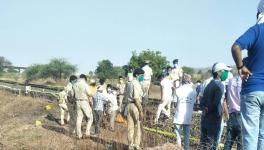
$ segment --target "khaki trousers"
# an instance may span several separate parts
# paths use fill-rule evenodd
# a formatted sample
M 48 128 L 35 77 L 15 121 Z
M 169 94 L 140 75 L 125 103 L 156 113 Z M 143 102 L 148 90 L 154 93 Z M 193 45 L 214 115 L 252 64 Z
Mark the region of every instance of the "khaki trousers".
M 70 118 L 70 116 L 68 108 L 66 103 L 61 103 L 63 104 L 59 104 L 60 109 L 60 113 L 61 125 L 64 125 L 64 121 L 65 111 L 67 113 L 67 117 L 66 121 L 69 122 Z
M 139 113 L 138 109 L 134 103 L 129 103 L 128 106 L 128 115 L 127 119 L 128 127 L 128 143 L 129 147 L 132 147 L 139 148 L 141 140 L 141 127 L 139 119 Z
M 76 122 L 76 126 L 77 134 L 78 138 L 81 138 L 82 136 L 81 128 L 82 122 L 84 115 L 86 116 L 88 120 L 87 122 L 85 135 L 88 136 L 90 136 L 90 129 L 93 122 L 93 117 L 92 110 L 87 100 L 77 100 L 76 103 L 77 118 Z

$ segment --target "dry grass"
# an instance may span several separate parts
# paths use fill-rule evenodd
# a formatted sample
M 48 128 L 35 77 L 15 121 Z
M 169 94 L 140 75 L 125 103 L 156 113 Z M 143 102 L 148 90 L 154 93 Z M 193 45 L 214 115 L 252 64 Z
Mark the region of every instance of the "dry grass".
M 117 125 L 115 132 L 112 132 L 107 129 L 102 129 L 102 134 L 97 138 L 90 138 L 78 140 L 74 137 L 68 135 L 68 127 L 58 125 L 59 111 L 56 101 L 53 101 L 42 98 L 35 98 L 20 96 L 15 96 L 10 93 L 0 91 L 0 149 L 5 149 L 10 150 L 17 149 L 58 150 L 66 150 L 70 149 L 73 150 L 77 149 L 98 150 L 121 150 L 126 148 L 127 142 L 127 130 L 125 125 Z M 179 149 L 173 144 L 163 144 L 169 142 L 169 140 L 161 136 L 148 132 L 144 132 L 144 134 L 142 146 L 149 150 L 147 147 L 154 147 L 160 145 L 164 145 L 153 149 Z M 49 112 L 45 112 L 44 108 L 48 103 L 55 107 Z M 39 120 L 43 123 L 41 127 L 35 127 L 35 120 Z

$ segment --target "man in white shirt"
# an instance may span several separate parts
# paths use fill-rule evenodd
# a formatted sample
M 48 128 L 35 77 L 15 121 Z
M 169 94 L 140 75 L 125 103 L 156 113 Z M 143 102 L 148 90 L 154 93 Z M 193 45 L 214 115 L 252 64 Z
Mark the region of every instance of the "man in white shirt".
M 172 92 L 173 84 L 171 80 L 169 78 L 169 74 L 167 73 L 165 77 L 162 78 L 160 83 L 161 87 L 161 101 L 163 101 L 159 104 L 156 116 L 154 123 L 157 124 L 158 122 L 159 116 L 160 118 L 160 113 L 163 112 L 169 119 L 170 115 L 170 108 L 172 100 Z M 167 108 L 167 109 L 165 108 L 166 106 Z
M 149 89 L 151 84 L 151 78 L 153 74 L 151 67 L 149 65 L 150 61 L 148 60 L 145 61 L 145 66 L 141 69 L 145 72 L 144 75 L 144 81 L 142 83 L 144 96 L 143 99 L 143 105 L 147 104 L 148 97 L 149 93 Z
M 119 107 L 118 108 L 117 99 L 117 88 L 111 86 L 110 90 L 108 92 L 108 96 L 107 101 L 109 102 L 109 106 L 108 113 L 110 116 L 110 130 L 113 131 L 115 130 L 115 120 L 117 111 Z
M 196 90 L 193 89 L 191 81 L 191 76 L 187 74 L 185 74 L 182 81 L 183 85 L 177 89 L 176 90 L 177 101 L 176 106 L 175 114 L 173 122 L 176 128 L 175 130 L 177 138 L 177 143 L 180 147 L 181 145 L 181 135 L 182 131 L 181 128 L 183 128 L 184 134 L 184 150 L 189 150 L 189 146 L 190 128 L 192 123 L 192 119 L 193 107 L 196 100 Z
M 81 73 L 80 78 L 77 82 L 73 84 L 73 88 L 74 94 L 76 100 L 76 104 L 77 118 L 76 125 L 77 135 L 80 140 L 82 137 L 81 126 L 84 115 L 88 118 L 85 135 L 88 137 L 90 136 L 90 129 L 93 121 L 93 117 L 92 110 L 90 104 L 92 103 L 91 100 L 93 100 L 89 97 L 91 97 L 91 92 L 89 91 L 89 87 L 87 83 L 87 79 L 85 75 Z

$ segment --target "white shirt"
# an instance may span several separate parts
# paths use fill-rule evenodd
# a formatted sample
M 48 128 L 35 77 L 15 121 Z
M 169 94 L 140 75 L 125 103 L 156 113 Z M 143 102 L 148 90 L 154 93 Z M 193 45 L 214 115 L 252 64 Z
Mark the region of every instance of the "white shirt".
M 117 96 L 115 94 L 111 93 L 109 93 L 108 96 L 107 100 L 109 103 L 110 108 L 109 109 L 109 113 L 113 112 L 114 111 L 118 110 L 117 100 Z
M 196 98 L 196 91 L 193 89 L 191 84 L 185 84 L 183 85 L 177 89 L 176 90 L 176 94 L 178 99 L 177 100 L 177 106 L 175 111 L 175 115 L 174 118 L 173 123 L 178 124 L 191 124 L 192 122 L 192 118 L 193 108 Z
M 173 84 L 171 80 L 170 81 L 167 77 L 163 79 L 162 80 L 160 84 L 162 88 L 162 93 L 163 95 L 162 100 L 172 100 L 172 90 Z
M 144 71 L 144 79 L 147 80 L 151 80 L 151 76 L 153 75 L 152 69 L 148 66 L 150 65 L 146 65 L 142 68 Z

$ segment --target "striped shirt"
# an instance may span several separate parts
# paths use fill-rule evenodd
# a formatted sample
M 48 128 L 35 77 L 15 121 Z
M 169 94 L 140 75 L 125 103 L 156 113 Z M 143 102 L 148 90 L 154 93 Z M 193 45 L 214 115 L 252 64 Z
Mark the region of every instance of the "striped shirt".
M 105 93 L 101 92 L 96 92 L 94 96 L 93 97 L 93 110 L 97 110 L 104 111 L 104 105 L 107 100 L 107 95 Z

